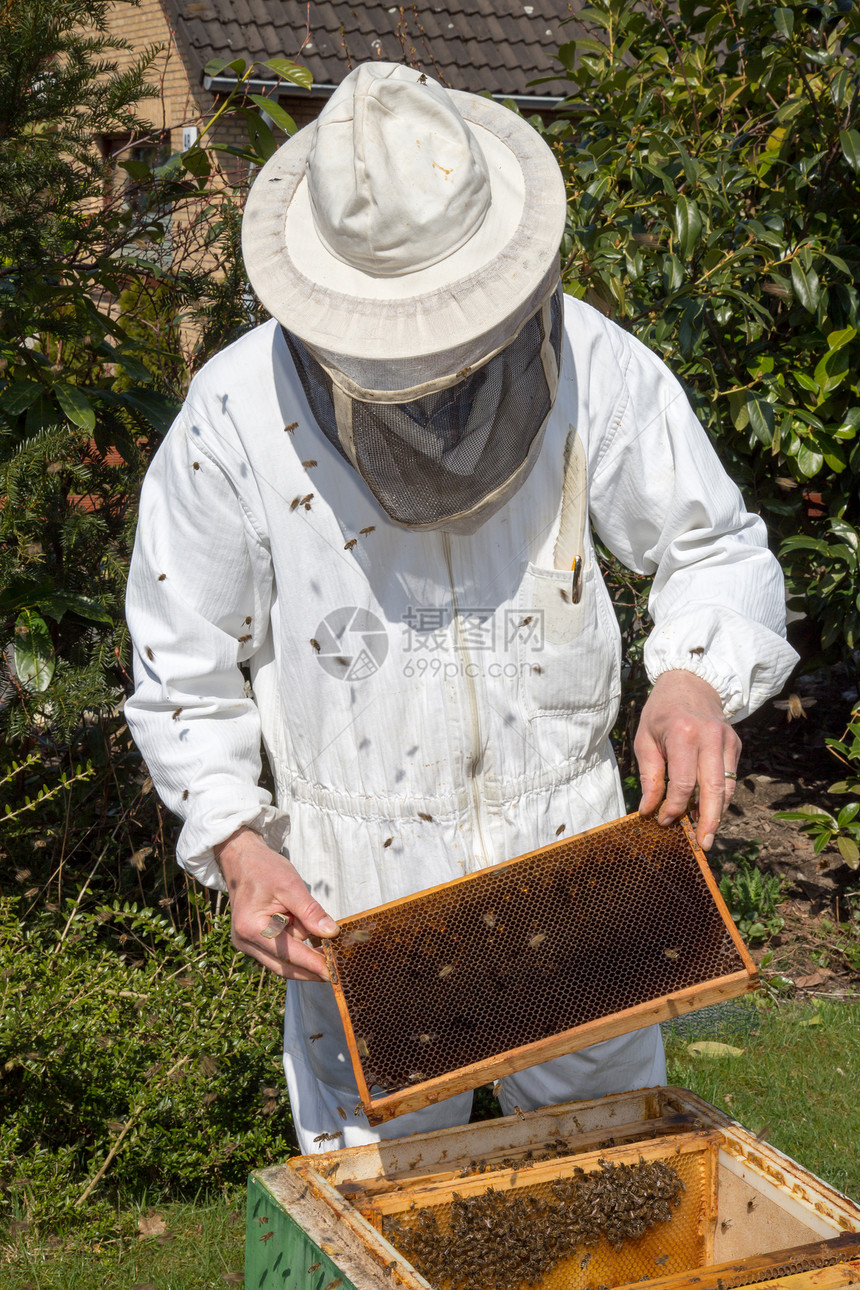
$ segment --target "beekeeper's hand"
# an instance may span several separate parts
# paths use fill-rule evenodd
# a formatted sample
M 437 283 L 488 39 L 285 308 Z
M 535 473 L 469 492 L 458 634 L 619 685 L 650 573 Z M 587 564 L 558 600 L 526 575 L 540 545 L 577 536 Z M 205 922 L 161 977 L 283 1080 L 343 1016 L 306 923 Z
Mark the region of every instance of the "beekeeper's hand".
M 658 678 L 644 707 L 634 744 L 642 788 L 639 812 L 648 816 L 660 807 L 657 819 L 660 824 L 670 824 L 682 815 L 694 799 L 694 791 L 698 785 L 697 840 L 704 850 L 710 849 L 722 815 L 730 802 L 735 788 L 735 774 L 741 750 L 741 741 L 723 715 L 721 701 L 714 688 L 691 672 L 677 670 L 664 673 Z
M 338 934 L 339 927 L 310 895 L 300 875 L 285 857 L 269 848 L 260 836 L 247 828 L 241 828 L 214 850 L 227 885 L 231 904 L 232 942 L 235 947 L 258 961 L 281 977 L 307 981 L 329 980 L 324 956 L 304 942 L 310 935 L 331 936 Z

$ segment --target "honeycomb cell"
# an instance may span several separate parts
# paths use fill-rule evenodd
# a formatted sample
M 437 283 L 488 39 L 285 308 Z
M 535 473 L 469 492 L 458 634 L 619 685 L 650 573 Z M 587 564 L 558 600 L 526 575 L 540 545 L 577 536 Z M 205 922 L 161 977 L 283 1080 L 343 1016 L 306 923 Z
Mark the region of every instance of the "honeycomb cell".
M 520 858 L 342 922 L 342 935 L 326 944 L 336 990 L 353 1033 L 360 1071 L 372 1100 L 413 1087 L 646 1003 L 733 974 L 751 973 L 716 901 L 682 824 L 665 828 L 634 814 L 614 824 L 554 844 Z

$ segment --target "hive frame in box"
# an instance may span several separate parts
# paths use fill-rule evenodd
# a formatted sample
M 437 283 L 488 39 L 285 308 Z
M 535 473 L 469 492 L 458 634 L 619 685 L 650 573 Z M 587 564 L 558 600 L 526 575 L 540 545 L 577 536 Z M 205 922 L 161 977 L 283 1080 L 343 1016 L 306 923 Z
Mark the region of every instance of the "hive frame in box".
M 409 1187 L 445 1173 L 454 1178 L 475 1156 L 501 1159 L 561 1136 L 573 1151 L 592 1149 L 600 1136 L 642 1142 L 695 1129 L 720 1133 L 716 1206 L 708 1235 L 708 1265 L 649 1282 L 658 1290 L 714 1290 L 753 1285 L 783 1290 L 827 1290 L 860 1285 L 860 1260 L 851 1248 L 840 1248 L 838 1238 L 860 1236 L 860 1207 L 688 1090 L 669 1087 L 642 1090 L 545 1108 L 536 1112 L 323 1153 L 258 1171 L 249 1180 L 245 1286 L 283 1285 L 284 1290 L 321 1290 L 335 1282 L 340 1290 L 427 1290 L 427 1282 L 350 1201 L 351 1190 L 371 1191 L 374 1185 Z M 775 1277 L 766 1274 L 775 1265 L 783 1270 Z
M 362 935 L 359 925 L 414 905 L 419 920 L 421 903 L 509 870 L 513 867 L 595 839 L 614 830 L 617 837 L 622 830 L 657 831 L 659 826 L 634 814 L 478 872 L 340 920 L 341 937 L 322 941 L 364 1112 L 372 1126 L 557 1057 L 739 995 L 758 987 L 758 972 L 738 932 L 696 838 L 694 828 L 686 817 L 671 828 L 683 834 L 720 919 L 742 966 L 739 970 L 677 989 L 576 1026 L 462 1066 L 432 1078 L 414 1078 L 408 1086 L 374 1096 L 367 1079 L 339 964 L 339 945 L 348 944 L 350 936 Z M 670 837 L 669 831 L 660 830 L 655 836 Z

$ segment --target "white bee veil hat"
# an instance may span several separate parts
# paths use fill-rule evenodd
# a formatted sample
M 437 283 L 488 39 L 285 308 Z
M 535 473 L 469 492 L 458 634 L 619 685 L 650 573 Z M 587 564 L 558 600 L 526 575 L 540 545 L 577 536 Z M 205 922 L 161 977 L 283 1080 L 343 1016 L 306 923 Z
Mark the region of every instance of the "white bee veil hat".
M 248 278 L 265 306 L 355 397 L 384 400 L 443 387 L 463 377 L 511 342 L 556 289 L 566 204 L 562 176 L 554 156 L 539 134 L 514 112 L 489 99 L 445 88 L 407 66 L 380 62 L 359 66 L 344 79 L 315 123 L 290 138 L 261 169 L 249 196 L 243 223 L 243 249 Z

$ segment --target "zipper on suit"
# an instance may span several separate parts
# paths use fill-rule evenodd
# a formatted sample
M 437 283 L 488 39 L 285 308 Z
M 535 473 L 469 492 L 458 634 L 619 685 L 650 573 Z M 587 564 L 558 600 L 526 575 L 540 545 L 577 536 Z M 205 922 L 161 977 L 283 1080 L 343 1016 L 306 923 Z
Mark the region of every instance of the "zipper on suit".
M 463 674 L 468 701 L 471 733 L 471 746 L 467 768 L 473 807 L 474 830 L 479 854 L 482 858 L 482 868 L 490 865 L 492 861 L 485 837 L 482 785 L 483 761 L 480 722 L 475 682 L 471 672 L 471 660 L 468 647 L 464 639 L 457 593 L 453 571 L 450 535 L 443 531 L 441 535 L 445 559 L 448 571 L 452 602 L 452 616 L 457 647 L 463 670 Z

